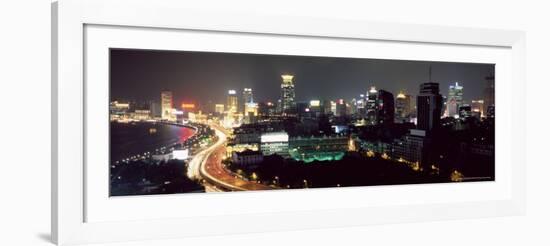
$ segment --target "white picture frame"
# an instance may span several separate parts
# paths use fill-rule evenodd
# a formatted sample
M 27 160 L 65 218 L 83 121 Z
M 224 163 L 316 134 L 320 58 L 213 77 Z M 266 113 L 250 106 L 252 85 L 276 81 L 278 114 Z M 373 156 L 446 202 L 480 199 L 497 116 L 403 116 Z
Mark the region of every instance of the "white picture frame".
M 435 220 L 520 215 L 525 212 L 525 95 L 524 66 L 525 34 L 519 31 L 355 21 L 325 18 L 313 18 L 293 16 L 261 16 L 250 13 L 218 12 L 207 10 L 188 9 L 183 1 L 157 1 L 61 0 L 52 4 L 52 210 L 52 239 L 58 244 L 72 244 L 170 238 L 190 236 L 289 230 Z M 506 162 L 505 177 L 488 185 L 462 184 L 461 188 L 447 185 L 409 185 L 390 187 L 332 189 L 274 192 L 252 192 L 245 194 L 220 194 L 206 199 L 217 204 L 222 201 L 237 204 L 244 199 L 254 200 L 275 199 L 286 201 L 311 196 L 311 202 L 323 196 L 337 196 L 342 201 L 355 201 L 357 205 L 330 203 L 318 206 L 314 203 L 277 210 L 267 207 L 262 210 L 220 210 L 214 215 L 147 216 L 137 217 L 130 213 L 122 215 L 122 209 L 132 203 L 144 203 L 150 207 L 180 200 L 185 196 L 150 196 L 134 198 L 131 202 L 121 203 L 119 210 L 108 211 L 112 203 L 100 203 L 89 193 L 94 189 L 87 186 L 101 181 L 87 174 L 93 173 L 85 161 L 88 147 L 97 143 L 87 143 L 85 103 L 89 96 L 86 81 L 87 66 L 94 66 L 94 62 L 86 59 L 86 42 L 92 42 L 85 28 L 98 26 L 117 29 L 147 30 L 160 30 L 159 35 L 163 32 L 206 31 L 221 35 L 233 35 L 237 38 L 244 35 L 290 37 L 298 42 L 303 39 L 354 42 L 390 42 L 396 45 L 444 46 L 474 52 L 477 47 L 486 48 L 497 47 L 503 55 L 495 64 L 499 79 L 496 90 L 497 104 L 507 105 L 506 110 L 497 108 L 497 129 L 497 140 L 504 151 L 497 151 L 497 161 Z M 432 194 L 463 193 L 465 198 L 432 200 L 422 197 L 420 202 L 401 195 L 427 191 Z M 356 197 L 367 194 L 372 195 L 379 200 L 365 201 Z M 379 201 L 382 193 L 389 194 L 386 198 L 396 203 Z M 498 191 L 493 195 L 481 193 L 486 188 L 485 192 Z M 164 207 L 168 214 L 175 207 Z M 513 103 L 506 103 L 513 94 Z M 464 62 L 469 58 L 455 57 Z M 467 195 L 475 190 L 476 196 Z M 430 59 L 438 60 L 433 54 Z M 492 61 L 489 54 L 486 61 Z M 133 207 L 128 210 L 145 208 Z M 255 226 L 249 226 L 252 220 Z

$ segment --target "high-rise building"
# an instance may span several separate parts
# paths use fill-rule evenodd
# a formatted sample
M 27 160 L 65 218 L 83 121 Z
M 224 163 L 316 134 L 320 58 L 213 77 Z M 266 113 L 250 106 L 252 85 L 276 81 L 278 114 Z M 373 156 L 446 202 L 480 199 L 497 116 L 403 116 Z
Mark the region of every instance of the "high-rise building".
M 250 102 L 252 103 L 246 103 L 244 106 L 244 115 L 245 123 L 255 123 L 258 115 L 258 104 L 256 103 Z
M 161 117 L 163 120 L 172 121 L 175 119 L 174 115 L 172 114 L 173 112 L 173 96 L 171 91 L 162 91 L 161 94 L 161 107 L 162 113 Z
M 373 85 L 367 93 L 366 100 L 366 112 L 367 120 L 369 124 L 373 125 L 377 123 L 376 114 L 376 107 L 377 107 L 376 103 L 378 95 L 378 92 L 374 86 Z
M 360 98 L 357 100 L 356 104 L 357 114 L 360 118 L 364 118 L 366 114 L 366 109 L 365 111 L 366 105 L 366 103 L 365 94 L 360 94 Z
M 322 108 L 322 113 L 326 115 L 333 114 L 332 107 L 332 103 L 334 103 L 330 100 L 323 100 L 322 103 L 321 110 Z
M 411 129 L 408 134 L 405 134 L 402 138 L 394 140 L 392 147 L 392 154 L 393 158 L 403 160 L 409 162 L 418 164 L 419 165 L 414 167 L 419 169 L 421 165 L 426 165 L 426 150 L 427 150 L 426 146 L 429 142 L 429 138 L 426 138 L 426 132 L 422 130 Z
M 397 95 L 395 102 L 395 121 L 396 123 L 400 123 L 409 122 L 410 120 L 410 116 L 413 109 L 412 104 L 412 96 L 401 92 Z
M 337 99 L 336 105 L 335 116 L 345 116 L 346 114 L 346 103 L 343 99 L 339 99 L 338 101 Z
M 463 86 L 460 86 L 457 81 L 454 85 L 449 86 L 449 90 L 447 100 L 446 107 L 447 105 L 447 115 L 450 117 L 455 117 L 460 114 L 459 113 L 459 107 L 462 106 L 463 102 Z
M 435 127 L 439 126 L 440 122 L 443 103 L 442 95 L 439 92 L 439 84 L 432 82 L 420 84 L 420 92 L 417 98 L 417 128 L 421 130 L 430 131 Z
M 282 77 L 281 91 L 281 109 L 282 113 L 294 113 L 295 109 L 295 90 L 293 81 L 294 75 L 284 74 L 280 76 Z
M 392 124 L 394 121 L 394 110 L 395 112 L 394 103 L 394 99 L 393 94 L 387 91 L 383 90 L 379 90 L 376 102 L 376 120 L 377 124 Z
M 311 114 L 317 116 L 321 114 L 321 101 L 319 100 L 311 100 L 309 103 L 309 107 Z
M 246 110 L 246 105 L 249 103 L 253 103 L 253 96 L 252 89 L 250 88 L 245 88 L 243 89 L 242 98 L 243 101 L 242 106 L 243 111 Z
M 484 100 L 472 100 L 471 107 L 473 115 L 474 114 L 479 114 L 480 117 L 484 117 L 485 115 L 485 113 Z
M 228 112 L 233 113 L 237 113 L 238 111 L 238 98 L 235 90 L 230 90 L 228 91 L 227 102 L 226 107 Z
M 483 92 L 484 110 L 484 112 L 489 112 L 489 107 L 490 109 L 490 106 L 493 111 L 493 116 L 494 116 L 495 96 L 495 77 L 493 76 L 490 76 L 486 77 L 486 87 Z
M 331 111 L 332 115 L 336 115 L 337 113 L 337 102 L 333 101 L 330 101 L 330 113 Z
M 215 104 L 215 113 L 220 114 L 220 115 L 224 113 L 225 109 L 225 105 L 223 104 Z

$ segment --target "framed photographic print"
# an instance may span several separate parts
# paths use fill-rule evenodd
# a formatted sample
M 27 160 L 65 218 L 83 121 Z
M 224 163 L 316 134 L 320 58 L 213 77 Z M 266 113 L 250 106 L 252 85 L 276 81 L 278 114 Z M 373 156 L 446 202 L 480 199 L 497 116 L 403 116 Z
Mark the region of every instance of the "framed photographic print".
M 494 96 L 494 64 L 459 63 L 277 55 L 126 49 L 109 49 L 110 74 L 109 127 L 110 177 L 110 196 L 208 192 L 247 191 L 431 183 L 485 181 L 495 181 L 494 134 L 495 109 Z M 445 88 L 434 81 L 447 81 Z M 381 81 L 378 88 L 373 81 Z
M 523 214 L 524 208 L 524 34 L 518 31 L 381 23 L 286 16 L 257 16 L 241 13 L 188 10 L 181 2 L 127 1 L 65 1 L 53 3 L 53 103 L 52 234 L 57 244 L 102 242 L 344 226 Z

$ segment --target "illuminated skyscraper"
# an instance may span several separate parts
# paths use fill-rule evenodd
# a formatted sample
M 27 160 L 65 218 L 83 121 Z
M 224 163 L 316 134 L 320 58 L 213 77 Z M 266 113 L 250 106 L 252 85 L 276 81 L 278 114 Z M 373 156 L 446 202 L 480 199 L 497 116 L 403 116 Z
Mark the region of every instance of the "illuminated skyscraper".
M 333 101 L 330 101 L 330 113 L 331 111 L 332 115 L 336 115 L 337 113 L 337 102 Z
M 253 103 L 253 98 L 252 89 L 250 88 L 245 88 L 243 89 L 242 98 L 243 102 L 242 107 L 243 111 L 246 111 L 246 105 L 249 103 Z M 246 116 L 246 113 L 245 114 Z
M 459 115 L 459 107 L 462 106 L 463 102 L 463 86 L 460 86 L 457 81 L 454 85 L 450 85 L 449 89 L 446 106 L 447 106 L 447 113 L 449 117 L 455 117 Z
M 227 103 L 226 107 L 227 111 L 233 113 L 237 113 L 238 111 L 238 98 L 235 90 L 229 90 L 228 92 Z
M 370 88 L 371 89 L 367 92 L 366 101 L 366 113 L 367 119 L 369 124 L 373 125 L 377 123 L 376 116 L 376 107 L 377 107 L 376 103 L 378 95 L 378 92 L 374 86 Z
M 366 103 L 365 94 L 360 94 L 360 98 L 358 99 L 356 103 L 357 113 L 360 118 L 361 118 L 365 117 L 366 113 Z
M 319 100 L 311 100 L 309 103 L 309 107 L 312 114 L 318 116 L 321 112 L 321 101 Z
M 162 91 L 161 94 L 161 111 L 162 109 L 161 118 L 164 120 L 171 121 L 175 118 L 173 114 L 172 115 L 173 109 L 173 96 L 171 91 Z
M 295 108 L 295 92 L 293 80 L 294 75 L 283 74 L 285 75 L 281 75 L 282 79 L 281 90 L 281 109 L 283 113 L 293 113 Z
M 397 96 L 395 102 L 396 103 L 395 110 L 396 110 L 395 115 L 395 122 L 399 123 L 408 122 L 413 108 L 412 107 L 412 96 L 406 94 L 402 92 L 400 92 Z
M 256 103 L 250 102 L 252 103 L 246 103 L 244 107 L 244 118 L 246 123 L 254 123 L 256 122 L 256 118 L 258 115 L 258 104 Z
M 440 124 L 441 114 L 443 105 L 443 101 L 442 96 L 439 92 L 439 83 L 430 82 L 428 83 L 424 83 L 420 85 L 420 92 L 417 98 L 417 128 L 421 130 L 429 131 Z

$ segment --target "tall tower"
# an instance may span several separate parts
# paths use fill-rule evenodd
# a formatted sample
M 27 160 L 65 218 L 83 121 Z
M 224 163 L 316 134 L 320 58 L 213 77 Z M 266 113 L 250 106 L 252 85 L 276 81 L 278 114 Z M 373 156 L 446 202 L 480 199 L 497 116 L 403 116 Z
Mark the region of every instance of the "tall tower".
M 377 118 L 376 111 L 377 105 L 376 103 L 378 95 L 378 92 L 374 86 L 373 85 L 367 93 L 366 98 L 366 113 L 369 124 L 373 125 L 377 123 Z
M 393 94 L 387 91 L 383 90 L 379 90 L 376 105 L 376 112 L 377 124 L 392 124 L 394 121 L 394 114 L 395 110 L 394 105 L 394 99 Z
M 171 121 L 173 118 L 172 110 L 173 108 L 173 96 L 171 91 L 162 91 L 161 94 L 161 119 Z
M 411 95 L 408 95 L 402 92 L 401 92 L 396 96 L 395 105 L 395 122 L 397 123 L 401 123 L 408 122 L 412 109 L 411 99 Z
M 356 103 L 357 113 L 360 118 L 364 118 L 366 115 L 366 103 L 365 94 L 360 94 L 360 98 L 358 99 Z
M 282 77 L 281 91 L 281 109 L 283 113 L 293 113 L 295 108 L 295 92 L 293 80 L 294 75 L 284 74 L 280 76 Z
M 346 102 L 342 99 L 338 99 L 336 103 L 336 107 L 335 116 L 345 116 L 346 114 Z
M 252 89 L 250 88 L 244 88 L 242 94 L 242 98 L 243 102 L 242 103 L 242 107 L 243 111 L 246 111 L 247 104 L 252 103 L 253 103 L 253 98 Z
M 417 128 L 421 130 L 429 131 L 438 126 L 440 123 L 441 114 L 443 105 L 443 101 L 442 96 L 439 92 L 439 83 L 431 82 L 420 84 L 420 92 L 417 98 Z
M 228 112 L 235 113 L 239 112 L 238 111 L 238 98 L 235 90 L 229 90 L 228 92 L 227 103 L 226 107 Z
M 455 85 L 451 85 L 449 88 L 448 96 L 447 101 L 447 112 L 449 117 L 455 117 L 460 114 L 459 113 L 459 107 L 463 105 L 463 86 L 460 86 L 456 81 Z

